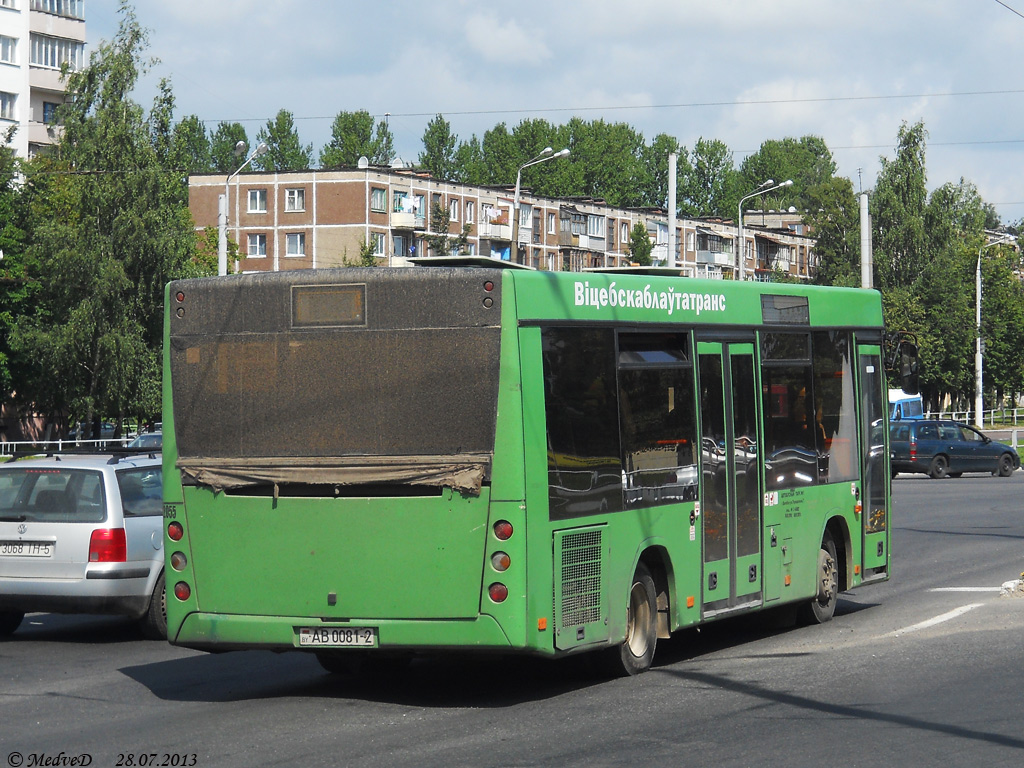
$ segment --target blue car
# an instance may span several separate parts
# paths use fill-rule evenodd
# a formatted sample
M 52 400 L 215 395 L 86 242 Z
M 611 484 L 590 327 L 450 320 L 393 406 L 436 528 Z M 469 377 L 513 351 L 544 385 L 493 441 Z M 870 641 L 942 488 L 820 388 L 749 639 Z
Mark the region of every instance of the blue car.
M 984 472 L 1008 478 L 1020 465 L 1020 457 L 1013 447 L 997 442 L 971 426 L 944 420 L 914 420 L 895 422 L 890 425 L 890 448 L 892 477 L 901 472 L 926 474 L 933 478 L 959 477 L 966 472 Z

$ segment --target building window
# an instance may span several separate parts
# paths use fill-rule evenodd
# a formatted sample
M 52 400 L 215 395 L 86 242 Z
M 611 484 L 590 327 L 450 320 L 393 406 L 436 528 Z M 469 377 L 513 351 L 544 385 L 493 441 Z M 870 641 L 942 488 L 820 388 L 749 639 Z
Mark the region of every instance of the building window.
M 403 191 L 394 191 L 392 194 L 392 212 L 397 213 L 407 212 L 407 193 Z
M 456 199 L 449 199 L 449 217 L 450 221 L 455 222 L 459 221 L 459 201 Z
M 466 223 L 474 223 L 475 217 L 475 204 L 473 200 L 468 200 L 465 204 L 465 219 Z
M 43 122 L 48 125 L 56 122 L 56 112 L 59 104 L 51 102 L 43 102 Z
M 621 226 L 620 235 L 620 241 L 624 243 L 630 242 L 630 232 L 631 232 L 629 224 L 627 222 L 623 222 Z
M 286 236 L 286 256 L 293 257 L 300 257 L 305 255 L 305 233 L 288 233 Z
M 84 43 L 71 40 L 32 33 L 30 37 L 31 47 L 31 54 L 30 63 L 35 66 L 58 69 L 66 62 L 72 70 L 80 70 L 84 62 Z
M 603 221 L 604 217 L 591 215 L 588 218 L 587 226 L 588 230 L 587 235 L 593 237 L 603 237 Z
M 547 215 L 547 232 L 552 235 L 556 234 L 556 214 L 550 211 Z
M 17 39 L 8 36 L 0 35 L 0 62 L 12 64 L 16 64 L 17 46 Z
M 304 188 L 285 189 L 285 212 L 300 212 L 305 210 L 304 199 Z
M 371 211 L 380 212 L 386 212 L 387 204 L 387 190 L 382 188 L 371 188 L 370 203 Z
M 84 20 L 84 0 L 31 0 L 31 9 L 34 10 L 74 19 Z M 14 0 L 3 0 L 0 5 L 6 7 L 14 7 Z
M 370 235 L 370 243 L 373 248 L 373 254 L 378 257 L 386 255 L 385 252 L 385 235 L 381 233 L 371 232 Z
M 0 0 L 0 7 L 7 8 L 16 9 L 16 0 Z
M 261 258 L 267 256 L 267 240 L 265 234 L 249 234 L 247 237 L 247 254 L 248 258 Z
M 248 213 L 265 213 L 267 210 L 267 190 L 265 189 L 250 189 L 248 193 Z
M 0 92 L 0 119 L 12 120 L 16 120 L 16 109 L 17 95 L 5 92 Z

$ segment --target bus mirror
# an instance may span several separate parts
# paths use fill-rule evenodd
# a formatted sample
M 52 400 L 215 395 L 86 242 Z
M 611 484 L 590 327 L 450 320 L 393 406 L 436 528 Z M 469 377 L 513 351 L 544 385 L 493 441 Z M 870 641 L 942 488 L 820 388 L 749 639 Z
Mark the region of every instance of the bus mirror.
M 909 394 L 917 394 L 919 390 L 919 370 L 917 345 L 904 340 L 900 345 L 900 377 L 902 390 Z

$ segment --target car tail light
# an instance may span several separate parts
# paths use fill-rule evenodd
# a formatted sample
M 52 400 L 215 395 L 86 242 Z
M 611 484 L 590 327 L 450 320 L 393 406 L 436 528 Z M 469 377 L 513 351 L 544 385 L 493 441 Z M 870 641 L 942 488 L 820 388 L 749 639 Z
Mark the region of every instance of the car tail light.
M 183 526 L 178 522 L 171 522 L 168 526 L 167 530 L 169 538 L 174 541 L 180 541 L 183 536 Z
M 502 603 L 508 596 L 508 588 L 503 584 L 497 582 L 490 585 L 488 589 L 489 598 L 496 603 Z
M 494 524 L 493 529 L 496 538 L 502 541 L 510 539 L 513 533 L 513 527 L 508 521 L 500 520 Z
M 176 598 L 181 601 L 185 601 L 189 599 L 191 592 L 189 585 L 184 582 L 178 582 L 174 585 L 173 592 Z
M 909 446 L 909 454 L 911 459 L 915 459 L 917 451 L 917 444 L 916 439 L 911 439 Z
M 91 534 L 89 550 L 89 562 L 125 562 L 127 558 L 127 550 L 125 530 L 121 528 L 114 529 L 96 529 Z

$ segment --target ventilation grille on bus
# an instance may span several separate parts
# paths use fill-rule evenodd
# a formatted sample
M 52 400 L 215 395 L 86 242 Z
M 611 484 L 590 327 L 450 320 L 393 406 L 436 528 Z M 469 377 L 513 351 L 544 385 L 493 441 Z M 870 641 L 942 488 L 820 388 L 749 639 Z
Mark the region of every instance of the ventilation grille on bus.
M 600 621 L 601 616 L 601 569 L 602 533 L 599 529 L 564 535 L 562 540 L 561 607 L 561 627 L 580 626 Z

